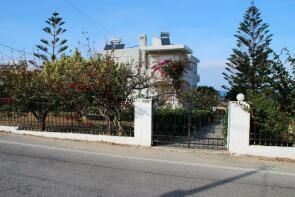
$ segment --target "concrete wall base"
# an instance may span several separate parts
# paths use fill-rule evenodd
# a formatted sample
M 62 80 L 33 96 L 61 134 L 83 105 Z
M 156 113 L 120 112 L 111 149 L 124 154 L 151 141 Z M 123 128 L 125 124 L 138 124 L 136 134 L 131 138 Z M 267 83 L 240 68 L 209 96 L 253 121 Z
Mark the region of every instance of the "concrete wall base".
M 46 132 L 23 130 L 18 130 L 17 127 L 0 126 L 0 131 L 3 131 L 16 134 L 22 135 L 26 135 L 42 137 L 72 140 L 80 140 L 98 142 L 103 142 L 119 144 L 126 145 L 141 145 L 136 142 L 136 141 L 134 137 L 115 136 L 101 135 L 82 134 L 74 133 L 70 133 L 50 132 Z

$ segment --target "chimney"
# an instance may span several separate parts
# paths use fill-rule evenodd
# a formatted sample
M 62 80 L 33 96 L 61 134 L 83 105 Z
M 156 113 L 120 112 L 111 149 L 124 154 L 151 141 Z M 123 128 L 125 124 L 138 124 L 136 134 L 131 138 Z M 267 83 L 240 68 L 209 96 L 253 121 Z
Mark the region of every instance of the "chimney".
M 147 46 L 147 35 L 145 34 L 140 34 L 139 37 L 139 46 L 142 47 L 143 46 Z
M 152 44 L 152 46 L 158 46 L 156 47 L 162 46 L 161 39 L 156 37 L 153 37 Z

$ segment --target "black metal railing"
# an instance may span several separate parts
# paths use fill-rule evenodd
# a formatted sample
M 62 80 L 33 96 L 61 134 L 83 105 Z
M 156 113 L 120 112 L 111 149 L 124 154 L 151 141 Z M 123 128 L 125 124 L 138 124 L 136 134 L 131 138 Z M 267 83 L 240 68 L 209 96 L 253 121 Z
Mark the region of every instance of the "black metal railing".
M 74 112 L 68 107 L 62 106 L 58 106 L 50 107 L 50 110 L 46 113 L 46 117 L 43 122 L 40 117 L 36 117 L 36 113 L 38 113 L 38 110 L 22 111 L 17 111 L 9 110 L 9 106 L 3 107 L 3 105 L 0 109 L 0 125 L 16 126 L 20 129 L 25 130 L 46 131 L 55 132 L 76 133 L 102 135 L 132 136 L 134 136 L 134 114 L 133 110 L 128 111 L 124 112 L 120 115 L 120 120 L 115 122 L 114 118 L 110 115 L 110 121 L 108 121 L 101 115 L 96 113 L 90 112 L 86 113 L 86 115 L 82 115 L 76 112 Z
M 190 137 L 186 136 L 181 136 L 161 135 L 154 135 L 153 138 L 153 145 L 156 146 L 162 146 L 179 147 L 183 148 L 202 149 L 217 149 L 222 150 L 226 149 L 226 142 L 225 138 L 221 137 L 220 138 L 208 137 L 202 137 L 194 135 Z
M 153 133 L 155 134 L 159 134 L 166 135 L 164 134 L 175 136 L 187 136 L 189 128 L 192 130 L 196 130 L 200 128 L 205 127 L 213 123 L 214 121 L 214 113 L 199 111 L 201 112 L 192 112 L 192 113 L 184 111 L 177 112 L 166 112 L 168 113 L 159 112 L 155 111 L 153 117 Z
M 263 129 L 260 125 L 256 123 L 251 119 L 250 134 L 250 145 L 274 146 L 295 147 L 295 135 L 294 120 L 287 124 L 283 128 L 279 130 L 277 129 L 269 130 Z
M 224 111 L 218 111 L 214 112 L 210 111 L 205 111 L 197 110 L 189 112 L 190 111 L 178 110 L 167 111 L 159 110 L 160 111 L 155 110 L 153 117 L 153 146 L 170 146 L 174 147 L 195 148 L 220 149 L 225 149 L 226 141 L 224 134 Z

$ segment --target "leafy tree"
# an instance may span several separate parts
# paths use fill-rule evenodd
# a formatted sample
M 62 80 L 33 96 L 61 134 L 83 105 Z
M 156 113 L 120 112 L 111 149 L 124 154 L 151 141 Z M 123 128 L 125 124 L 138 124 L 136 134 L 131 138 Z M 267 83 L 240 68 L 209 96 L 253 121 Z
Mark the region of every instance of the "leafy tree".
M 35 46 L 41 51 L 33 54 L 38 58 L 44 61 L 50 61 L 48 60 L 54 61 L 57 59 L 57 55 L 61 54 L 67 50 L 68 46 L 66 46 L 67 40 L 65 39 L 61 39 L 62 34 L 67 31 L 62 27 L 65 23 L 57 12 L 53 12 L 51 17 L 46 20 L 47 26 L 43 28 L 43 31 L 49 35 L 50 39 L 51 40 L 43 39 L 40 40 L 41 44 Z
M 43 68 L 43 72 L 46 77 L 51 84 L 53 88 L 57 93 L 60 97 L 62 103 L 71 107 L 74 111 L 78 112 L 81 116 L 85 116 L 87 113 L 87 109 L 91 104 L 87 101 L 88 97 L 86 98 L 87 94 L 84 94 L 82 90 L 84 86 L 85 73 L 90 69 L 89 64 L 89 60 L 84 59 L 79 51 L 75 50 L 74 54 L 71 56 L 64 56 L 59 60 L 52 62 L 45 62 Z
M 293 118 L 293 128 L 295 128 L 295 97 L 295 57 L 291 55 L 289 51 L 287 50 L 286 50 L 289 64 L 291 67 L 291 73 L 289 78 L 290 80 L 290 84 L 292 88 L 291 93 L 290 91 L 289 97 L 291 102 L 289 103 L 289 107 L 291 114 L 291 115 Z
M 140 71 L 140 65 L 123 64 L 117 63 L 110 57 L 95 56 L 85 60 L 77 50 L 75 53 L 70 57 L 63 57 L 59 60 L 46 63 L 43 69 L 46 74 L 53 82 L 55 88 L 61 97 L 64 103 L 70 106 L 80 115 L 81 119 L 86 119 L 86 116 L 89 111 L 95 111 L 101 114 L 107 122 L 107 128 L 109 133 L 123 130 L 120 122 L 122 112 L 128 108 L 132 104 L 136 94 L 136 90 L 146 89 L 149 85 L 150 77 Z M 135 71 L 132 69 L 135 65 L 138 69 Z
M 282 61 L 280 55 L 273 53 L 274 55 L 274 59 L 271 65 L 271 72 L 269 76 L 269 83 L 273 92 L 272 97 L 277 100 L 279 106 L 281 111 L 289 113 L 291 116 L 295 116 L 295 82 L 295 68 L 293 60 L 294 60 L 290 54 L 287 49 L 286 49 L 281 52 L 287 56 L 287 60 Z M 287 65 L 292 65 L 293 72 L 289 72 L 287 69 Z
M 284 49 L 280 55 L 273 52 L 273 60 L 270 65 L 270 74 L 267 76 L 268 78 L 269 87 L 267 87 L 260 91 L 247 90 L 246 94 L 246 98 L 250 106 L 249 110 L 251 114 L 253 131 L 258 132 L 263 136 L 267 136 L 268 139 L 273 139 L 279 143 L 285 143 L 292 144 L 291 139 L 287 136 L 291 136 L 291 133 L 293 133 L 295 126 L 295 72 L 294 59 L 287 49 Z M 291 70 L 289 71 L 286 66 L 291 66 Z M 285 60 L 282 60 L 282 57 L 285 57 Z
M 183 74 L 189 69 L 189 65 L 188 61 L 186 57 L 182 57 L 178 60 L 165 60 L 158 63 L 152 67 L 154 73 L 158 73 L 161 75 L 157 76 L 165 80 L 172 85 L 173 93 L 176 91 L 177 92 L 181 90 L 185 84 L 186 83 L 182 78 Z M 156 76 L 155 76 L 156 78 L 158 77 Z
M 235 36 L 237 39 L 237 43 L 236 48 L 233 49 L 233 54 L 228 58 L 228 62 L 226 68 L 227 72 L 223 74 L 225 79 L 228 83 L 230 87 L 223 85 L 223 88 L 229 90 L 228 98 L 235 99 L 236 93 L 241 92 L 245 92 L 249 89 L 259 91 L 267 86 L 267 79 L 266 77 L 269 73 L 269 56 L 272 51 L 269 46 L 272 39 L 272 34 L 270 34 L 268 29 L 269 25 L 263 22 L 260 11 L 258 10 L 253 1 L 250 7 L 249 7 L 244 16 L 244 20 L 240 24 L 240 26 Z
M 15 74 L 11 71 L 14 70 L 19 67 L 25 66 L 26 64 L 26 62 L 19 62 L 21 63 L 9 64 L 1 64 L 0 67 L 0 98 L 10 98 L 9 91 L 11 88 L 13 84 L 12 83 L 13 74 Z
M 217 89 L 216 91 L 213 87 L 207 86 L 200 86 L 197 88 L 193 88 L 186 90 L 183 91 L 179 96 L 180 101 L 185 105 L 189 105 L 201 110 L 212 110 L 213 107 L 217 107 L 221 103 L 221 99 L 219 95 Z
M 44 76 L 41 70 L 29 70 L 27 64 L 22 64 L 17 66 L 11 67 L 5 71 L 6 78 L 4 78 L 3 82 L 7 88 L 6 94 L 12 99 L 11 105 L 12 115 L 17 116 L 21 115 L 25 113 L 32 113 L 37 120 L 41 129 L 45 131 L 46 125 L 46 118 L 50 110 L 51 104 L 55 101 L 54 92 L 51 87 L 51 86 L 44 77 Z
M 248 109 L 251 114 L 252 121 L 251 128 L 255 132 L 259 133 L 267 139 L 272 139 L 276 140 L 280 143 L 286 143 L 284 142 L 290 143 L 287 135 L 285 134 L 288 132 L 290 121 L 290 114 L 281 110 L 278 106 L 281 104 L 273 97 L 273 91 L 271 88 L 267 88 L 258 93 L 249 89 L 247 92 L 247 98 L 249 105 L 250 103 L 250 108 Z
M 186 73 L 188 69 L 190 69 L 189 63 L 187 57 L 183 56 L 176 60 L 170 59 L 169 59 L 161 61 L 156 64 L 152 67 L 153 70 L 152 75 L 156 82 L 151 88 L 152 90 L 156 90 L 157 94 L 153 97 L 154 105 L 158 107 L 163 106 L 170 106 L 171 108 L 169 101 L 177 99 L 180 93 L 188 87 L 187 82 L 182 78 L 184 74 L 185 73 Z

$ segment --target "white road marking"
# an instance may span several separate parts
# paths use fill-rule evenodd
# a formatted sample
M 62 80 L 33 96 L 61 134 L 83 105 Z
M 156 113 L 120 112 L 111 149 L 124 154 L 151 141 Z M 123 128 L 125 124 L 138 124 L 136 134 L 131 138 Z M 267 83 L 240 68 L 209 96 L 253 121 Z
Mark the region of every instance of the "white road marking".
M 204 164 L 189 162 L 166 160 L 151 158 L 141 157 L 122 155 L 113 154 L 109 153 L 95 152 L 91 151 L 79 150 L 75 149 L 63 148 L 48 146 L 39 145 L 33 144 L 16 142 L 10 141 L 0 140 L 0 143 L 4 144 L 17 145 L 21 146 L 38 148 L 56 151 L 60 151 L 76 153 L 89 154 L 99 156 L 111 157 L 115 158 L 128 159 L 143 161 L 154 162 L 170 164 L 183 165 L 191 166 L 196 167 L 201 167 L 212 168 L 230 170 L 245 171 L 249 172 L 250 171 L 255 171 L 261 173 L 265 173 L 279 175 L 290 176 L 294 176 L 295 178 L 295 173 L 283 172 L 270 170 L 266 170 L 257 168 L 245 168 L 229 166 L 224 166 L 208 164 Z

